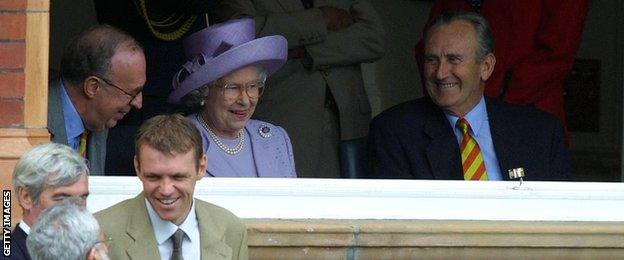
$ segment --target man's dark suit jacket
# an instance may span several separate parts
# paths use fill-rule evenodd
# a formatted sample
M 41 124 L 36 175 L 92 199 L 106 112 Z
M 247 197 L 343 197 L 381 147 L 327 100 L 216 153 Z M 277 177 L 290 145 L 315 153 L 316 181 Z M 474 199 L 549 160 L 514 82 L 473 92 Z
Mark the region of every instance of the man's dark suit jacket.
M 370 155 L 374 170 L 369 177 L 378 178 L 429 179 L 463 180 L 459 145 L 451 127 L 443 112 L 430 98 L 426 97 L 398 105 L 380 114 L 372 121 L 369 142 Z M 524 179 L 533 181 L 562 180 L 570 179 L 572 171 L 563 129 L 559 121 L 556 117 L 533 108 L 508 104 L 497 100 L 485 98 L 492 139 L 503 179 L 508 180 L 507 170 L 523 167 L 526 175 Z
M 30 260 L 31 258 L 28 252 L 26 244 L 27 234 L 20 228 L 18 224 L 12 232 L 11 235 L 11 256 L 7 259 L 24 260 Z

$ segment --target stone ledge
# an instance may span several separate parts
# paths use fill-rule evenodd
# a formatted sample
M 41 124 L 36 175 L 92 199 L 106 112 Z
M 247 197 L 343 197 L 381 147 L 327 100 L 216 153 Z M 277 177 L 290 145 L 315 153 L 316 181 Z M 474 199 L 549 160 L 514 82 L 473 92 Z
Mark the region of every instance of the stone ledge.
M 521 221 L 456 221 L 434 220 L 332 220 L 324 219 L 292 220 L 258 219 L 244 219 L 248 229 L 248 241 L 251 259 L 405 259 L 422 258 L 512 258 L 542 258 L 548 256 L 559 258 L 588 258 L 608 258 L 624 254 L 624 223 L 618 222 L 543 222 Z

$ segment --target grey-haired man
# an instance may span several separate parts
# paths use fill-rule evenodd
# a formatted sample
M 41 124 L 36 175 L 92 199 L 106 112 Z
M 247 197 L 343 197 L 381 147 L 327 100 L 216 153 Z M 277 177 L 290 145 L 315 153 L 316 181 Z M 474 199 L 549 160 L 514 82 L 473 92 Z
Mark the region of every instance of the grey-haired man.
M 65 145 L 54 143 L 47 143 L 35 147 L 24 154 L 16 165 L 13 174 L 13 184 L 14 190 L 17 195 L 19 204 L 23 210 L 23 218 L 12 233 L 11 254 L 10 259 L 31 259 L 26 248 L 26 239 L 32 226 L 44 210 L 70 196 L 76 196 L 85 199 L 88 195 L 88 179 L 89 171 L 83 158 L 71 148 Z
M 29 252 L 33 259 L 48 260 L 62 259 L 91 260 L 108 260 L 107 247 L 101 231 L 97 221 L 90 212 L 86 209 L 84 199 L 77 197 L 70 197 L 55 205 L 45 210 L 40 216 L 33 227 L 31 235 L 27 239 L 27 247 Z

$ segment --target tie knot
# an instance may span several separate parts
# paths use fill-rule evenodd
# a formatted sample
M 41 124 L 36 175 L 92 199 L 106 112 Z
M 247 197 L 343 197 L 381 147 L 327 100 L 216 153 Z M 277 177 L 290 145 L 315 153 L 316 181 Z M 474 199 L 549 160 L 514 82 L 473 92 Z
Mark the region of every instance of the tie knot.
M 469 133 L 468 132 L 469 128 L 470 130 L 470 126 L 469 124 L 465 118 L 461 118 L 456 122 L 456 126 L 459 127 L 463 134 Z

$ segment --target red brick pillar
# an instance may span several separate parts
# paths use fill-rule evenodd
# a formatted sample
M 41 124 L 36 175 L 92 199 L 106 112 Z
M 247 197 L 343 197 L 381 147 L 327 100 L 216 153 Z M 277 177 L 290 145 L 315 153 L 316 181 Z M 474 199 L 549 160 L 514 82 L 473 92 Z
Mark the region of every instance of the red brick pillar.
M 18 127 L 23 126 L 24 94 L 25 77 L 24 76 L 24 68 L 26 56 L 25 42 L 26 30 L 26 1 L 0 1 L 0 105 L 0 111 L 2 112 L 0 118 L 0 127 Z
M 0 186 L 4 191 L 12 188 L 12 174 L 15 164 L 22 154 L 36 144 L 49 141 L 49 135 L 45 127 L 47 123 L 47 98 L 49 31 L 49 0 L 0 0 L 0 181 Z M 12 191 L 12 223 L 18 222 L 22 213 L 16 199 L 17 194 Z

